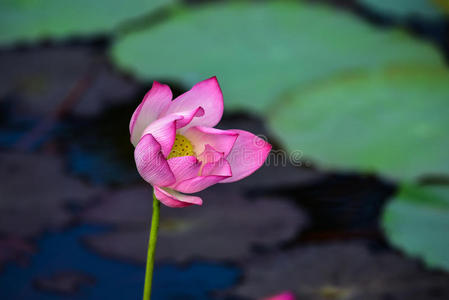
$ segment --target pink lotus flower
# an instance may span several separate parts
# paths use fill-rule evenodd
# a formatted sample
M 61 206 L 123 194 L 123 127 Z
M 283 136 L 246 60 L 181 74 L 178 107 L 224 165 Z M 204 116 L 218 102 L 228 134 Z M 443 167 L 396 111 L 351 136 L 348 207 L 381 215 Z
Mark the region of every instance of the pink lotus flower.
M 295 296 L 290 292 L 284 292 L 280 294 L 268 298 L 260 299 L 263 300 L 295 300 Z
M 193 204 L 202 205 L 202 198 L 188 194 L 198 192 L 217 183 L 227 183 L 239 180 L 253 173 L 264 163 L 271 149 L 271 145 L 253 134 L 242 130 L 222 130 L 213 128 L 221 120 L 223 113 L 223 96 L 216 78 L 214 77 L 198 83 L 189 91 L 181 95 L 172 101 L 172 93 L 169 86 L 155 82 L 133 114 L 129 126 L 131 137 L 131 141 L 135 148 L 134 156 L 139 174 L 149 183 L 153 186 L 156 198 L 164 204 L 171 207 L 185 207 Z

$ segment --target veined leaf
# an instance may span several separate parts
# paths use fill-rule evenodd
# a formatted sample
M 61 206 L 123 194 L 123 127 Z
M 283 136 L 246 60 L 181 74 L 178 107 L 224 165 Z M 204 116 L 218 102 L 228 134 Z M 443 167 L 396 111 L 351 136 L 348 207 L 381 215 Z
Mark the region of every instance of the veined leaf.
M 344 73 L 310 85 L 303 85 L 283 97 L 271 111 L 269 118 L 271 127 L 275 134 L 280 137 L 289 151 L 301 151 L 306 158 L 314 160 L 324 167 L 349 169 L 367 172 L 378 172 L 393 178 L 412 180 L 427 174 L 449 174 L 449 72 L 443 67 L 403 66 L 386 68 L 381 70 Z
M 12 44 L 16 42 L 33 42 L 40 39 L 47 38 L 54 38 L 58 39 L 74 35 L 81 35 L 104 34 L 112 32 L 118 25 L 127 20 L 134 18 L 143 16 L 156 10 L 169 3 L 174 2 L 171 0 L 97 0 L 93 1 L 87 0 L 2 0 L 0 3 L 0 45 L 5 45 Z
M 449 238 L 448 234 L 449 222 L 449 186 L 403 186 L 400 191 L 399 195 L 388 204 L 383 215 L 383 226 L 388 237 L 393 244 L 412 256 L 422 258 L 429 266 L 442 269 L 449 270 Z
M 189 87 L 201 80 L 216 75 L 223 89 L 226 109 L 245 109 L 255 112 L 270 114 L 269 109 L 286 89 L 304 83 L 327 77 L 333 73 L 354 68 L 375 69 L 394 63 L 409 63 L 413 62 L 437 65 L 443 64 L 442 57 L 431 45 L 411 38 L 402 32 L 376 29 L 349 14 L 324 6 L 287 2 L 266 2 L 262 3 L 226 3 L 197 7 L 179 12 L 164 22 L 145 30 L 125 35 L 118 39 L 112 50 L 112 57 L 119 66 L 145 80 L 156 79 L 160 80 L 167 79 L 178 81 Z

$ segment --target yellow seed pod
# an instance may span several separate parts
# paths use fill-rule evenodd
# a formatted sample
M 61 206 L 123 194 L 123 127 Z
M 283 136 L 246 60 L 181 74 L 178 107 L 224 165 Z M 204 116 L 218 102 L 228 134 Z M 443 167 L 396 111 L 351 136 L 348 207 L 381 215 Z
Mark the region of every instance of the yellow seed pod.
M 184 136 L 180 134 L 176 134 L 175 141 L 171 151 L 168 157 L 168 159 L 175 157 L 188 156 L 194 156 L 195 154 L 193 150 L 193 147 L 190 141 Z

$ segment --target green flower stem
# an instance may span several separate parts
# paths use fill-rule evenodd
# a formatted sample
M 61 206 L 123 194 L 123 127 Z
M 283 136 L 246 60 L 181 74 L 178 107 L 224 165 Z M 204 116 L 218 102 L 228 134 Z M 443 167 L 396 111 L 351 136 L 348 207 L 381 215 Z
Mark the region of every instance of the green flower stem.
M 154 262 L 154 257 L 157 238 L 159 224 L 160 208 L 160 202 L 156 198 L 153 192 L 153 209 L 151 226 L 149 242 L 148 246 L 147 259 L 145 278 L 144 291 L 143 300 L 150 300 L 151 296 L 151 291 L 153 274 Z

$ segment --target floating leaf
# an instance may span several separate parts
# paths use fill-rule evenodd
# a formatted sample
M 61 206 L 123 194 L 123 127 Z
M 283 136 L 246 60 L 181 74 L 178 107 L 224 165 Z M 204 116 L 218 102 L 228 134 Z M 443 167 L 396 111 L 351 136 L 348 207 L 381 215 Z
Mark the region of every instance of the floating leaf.
M 79 242 L 83 238 L 107 231 L 107 229 L 83 225 L 60 231 L 46 233 L 38 242 L 38 252 L 30 258 L 30 264 L 20 265 L 13 263 L 6 265 L 0 276 L 0 290 L 2 299 L 15 300 L 22 299 L 45 300 L 60 300 L 64 299 L 79 300 L 122 299 L 139 299 L 143 290 L 145 270 L 144 263 L 139 265 L 121 262 L 95 254 Z M 241 276 L 240 269 L 232 265 L 221 263 L 194 260 L 194 262 L 177 265 L 170 263 L 157 264 L 154 271 L 153 294 L 154 299 L 208 300 L 217 298 L 211 296 L 211 293 L 231 287 L 236 284 Z M 72 293 L 73 283 L 82 285 L 77 293 Z M 92 279 L 96 279 L 95 285 L 90 285 Z M 2 255 L 6 249 L 2 248 Z
M 363 68 L 375 68 L 395 62 L 403 63 L 416 61 L 421 63 L 442 64 L 442 58 L 432 46 L 408 37 L 403 33 L 377 29 L 358 20 L 355 16 L 326 7 L 288 2 L 267 3 L 225 3 L 205 6 L 180 12 L 164 22 L 146 30 L 128 34 L 118 39 L 112 49 L 112 57 L 118 65 L 144 79 L 172 79 L 180 81 L 187 87 L 210 76 L 217 75 L 223 90 L 226 103 L 225 107 L 229 109 L 239 109 L 243 108 L 258 112 L 266 111 L 270 104 L 286 89 L 300 83 L 315 80 L 338 71 L 356 67 Z
M 134 82 L 111 68 L 110 64 L 98 59 L 91 46 L 78 46 L 74 47 L 38 47 L 32 50 L 24 51 L 6 51 L 0 55 L 0 66 L 9 72 L 0 72 L 0 100 L 11 100 L 15 109 L 21 114 L 41 117 L 56 111 L 68 96 L 77 91 L 76 104 L 70 112 L 76 115 L 85 117 L 94 115 L 113 105 L 122 104 L 130 99 L 134 99 L 138 92 L 138 85 Z M 84 82 L 80 87 L 79 82 Z
M 170 0 L 119 0 L 115 1 L 101 0 L 94 1 L 86 0 L 70 1 L 72 0 L 47 0 L 43 1 L 35 0 L 5 0 L 0 2 L 0 44 L 10 44 L 20 41 L 34 41 L 44 38 L 60 38 L 72 35 L 101 34 L 109 33 L 124 21 L 145 15 L 160 8 L 168 3 L 173 2 Z
M 85 286 L 91 286 L 95 284 L 96 278 L 90 275 L 83 272 L 75 271 L 60 271 L 50 276 L 45 276 L 35 279 L 34 284 L 38 290 L 39 290 L 51 293 L 74 294 L 78 292 L 81 288 L 85 288 Z
M 446 299 L 449 295 L 448 279 L 449 275 L 441 272 L 437 273 L 426 270 L 414 261 L 406 258 L 391 251 L 371 251 L 368 245 L 360 242 L 334 242 L 298 247 L 282 252 L 273 252 L 263 255 L 255 256 L 243 264 L 245 280 L 231 289 L 229 293 L 247 299 L 260 299 L 266 295 L 273 294 L 281 290 L 289 290 L 295 293 L 299 299 L 374 300 L 384 299 L 386 294 L 393 299 Z M 439 291 L 433 295 L 432 291 Z
M 217 185 L 199 194 L 206 200 L 201 210 L 187 208 L 182 210 L 167 209 L 163 206 L 156 261 L 170 261 L 185 262 L 195 258 L 202 258 L 212 260 L 244 260 L 251 256 L 253 246 L 272 249 L 283 242 L 292 238 L 306 223 L 306 217 L 292 205 L 275 198 L 268 198 L 250 202 L 234 189 L 230 189 L 224 185 Z M 99 201 L 98 205 L 90 207 L 84 215 L 84 221 L 114 226 L 114 231 L 90 237 L 86 239 L 87 244 L 94 250 L 107 256 L 144 263 L 147 244 L 148 228 L 150 219 L 152 190 L 147 187 L 135 187 L 120 190 Z
M 61 229 L 75 220 L 76 211 L 70 211 L 70 207 L 76 209 L 88 204 L 98 195 L 100 189 L 87 186 L 82 182 L 63 173 L 63 162 L 58 158 L 46 155 L 36 154 L 0 153 L 0 175 L 2 179 L 0 185 L 0 231 L 0 235 L 28 238 L 35 237 L 48 230 Z
M 445 68 L 417 67 L 406 66 L 367 72 L 356 72 L 332 77 L 328 80 L 306 86 L 302 86 L 288 94 L 270 116 L 270 122 L 273 130 L 283 141 L 290 151 L 301 151 L 305 157 L 321 162 L 325 167 L 354 169 L 370 172 L 379 172 L 395 178 L 413 179 L 424 174 L 449 174 L 449 113 L 449 73 Z
M 429 266 L 444 269 L 449 271 L 449 241 L 448 237 L 449 219 L 449 186 L 402 186 L 399 195 L 386 207 L 383 218 L 383 226 L 388 237 L 393 244 L 402 249 L 411 256 L 422 258 Z
M 359 0 L 362 4 L 380 13 L 382 13 L 396 17 L 401 18 L 413 16 L 419 16 L 429 18 L 433 18 L 442 16 L 442 12 L 435 4 L 438 0 Z M 440 1 L 443 2 L 447 0 Z

